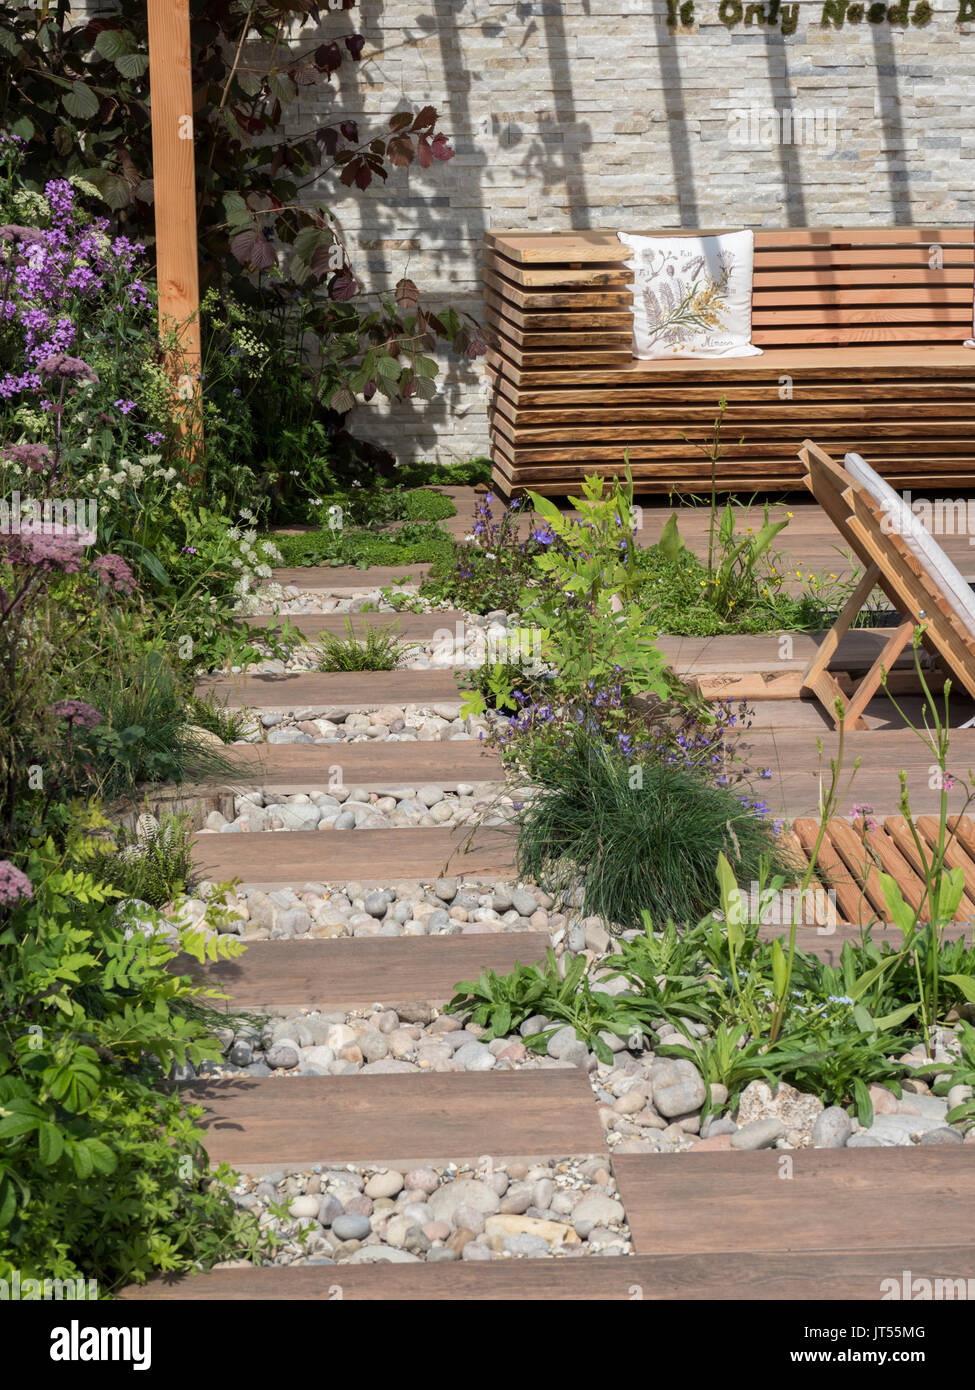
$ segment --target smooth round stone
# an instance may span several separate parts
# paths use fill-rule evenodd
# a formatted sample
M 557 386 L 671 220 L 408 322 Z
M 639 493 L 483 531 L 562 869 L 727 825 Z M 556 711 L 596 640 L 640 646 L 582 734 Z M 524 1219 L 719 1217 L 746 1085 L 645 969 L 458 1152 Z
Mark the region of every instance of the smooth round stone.
M 295 1218 L 318 1218 L 321 1208 L 321 1197 L 313 1195 L 299 1195 L 292 1200 L 289 1209 L 291 1215 Z
M 350 1213 L 344 1213 L 333 1220 L 331 1229 L 336 1238 L 343 1241 L 350 1240 L 361 1240 L 368 1236 L 371 1230 L 371 1223 L 368 1217 Z
M 814 1148 L 841 1148 L 845 1147 L 852 1133 L 852 1121 L 844 1108 L 837 1106 L 832 1106 L 825 1109 L 817 1116 L 812 1129 L 812 1142 Z
M 769 1118 L 756 1120 L 744 1126 L 731 1136 L 731 1147 L 737 1150 L 749 1151 L 770 1147 L 785 1133 L 785 1127 L 782 1121 L 774 1116 Z
M 946 1127 L 932 1129 L 923 1134 L 920 1140 L 921 1146 L 932 1146 L 951 1145 L 963 1142 L 963 1136 L 959 1131 Z
M 374 1198 L 391 1198 L 397 1196 L 404 1186 L 403 1174 L 393 1170 L 374 1174 L 366 1183 L 364 1190 L 367 1196 Z
M 372 892 L 365 897 L 364 906 L 364 911 L 375 918 L 382 918 L 386 913 L 388 905 L 388 901 L 385 894 L 381 892 Z
M 470 1042 L 462 1045 L 453 1053 L 455 1061 L 461 1065 L 465 1071 L 476 1072 L 483 1072 L 494 1068 L 497 1063 L 497 1058 L 488 1047 L 479 1042 Z
M 283 1044 L 276 1044 L 267 1050 L 265 1057 L 267 1065 L 273 1069 L 291 1069 L 297 1066 L 299 1061 L 299 1053 L 296 1048 Z
M 524 1257 L 534 1257 L 545 1256 L 550 1253 L 550 1247 L 547 1241 L 540 1237 L 529 1233 L 518 1233 L 504 1237 L 503 1245 L 504 1252 L 512 1255 Z

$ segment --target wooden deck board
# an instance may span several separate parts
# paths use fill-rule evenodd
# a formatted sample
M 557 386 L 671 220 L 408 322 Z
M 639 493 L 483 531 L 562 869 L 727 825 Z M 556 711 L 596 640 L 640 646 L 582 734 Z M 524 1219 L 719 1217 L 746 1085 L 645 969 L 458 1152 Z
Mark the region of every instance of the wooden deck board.
M 377 1163 L 391 1168 L 476 1161 L 487 1154 L 497 1161 L 534 1160 L 551 1156 L 602 1154 L 606 1147 L 588 1077 L 580 1068 L 498 1073 L 446 1073 L 245 1079 L 190 1083 L 180 1087 L 181 1094 L 204 1105 L 205 1146 L 213 1164 L 225 1162 L 252 1173 L 281 1170 L 299 1171 L 316 1163 Z
M 617 1155 L 613 1165 L 637 1254 L 723 1255 L 744 1252 L 867 1252 L 871 1250 L 922 1250 L 959 1243 L 959 1222 L 975 1200 L 975 1148 L 910 1148 L 789 1151 L 792 1178 L 783 1178 L 783 1152 Z M 906 1265 L 899 1262 L 887 1272 L 896 1277 Z
M 424 641 L 433 638 L 436 633 L 445 630 L 453 635 L 457 624 L 465 621 L 463 614 L 453 609 L 420 614 L 373 611 L 354 613 L 316 613 L 283 614 L 278 617 L 268 613 L 237 616 L 235 620 L 238 624 L 260 629 L 283 626 L 286 622 L 310 639 L 324 632 L 343 638 L 347 636 L 349 623 L 355 635 L 360 636 L 367 630 L 388 630 L 399 641 Z
M 202 698 L 211 695 L 219 702 L 226 702 L 229 708 L 307 710 L 307 717 L 326 715 L 337 710 L 371 710 L 383 705 L 428 705 L 436 703 L 462 703 L 452 670 L 416 670 L 368 673 L 368 679 L 356 672 L 234 675 L 206 677 L 197 684 L 196 691 Z
M 396 566 L 370 566 L 363 570 L 355 566 L 329 566 L 321 565 L 274 568 L 270 582 L 286 586 L 292 585 L 304 590 L 322 590 L 341 596 L 388 586 L 400 586 L 401 580 L 416 586 L 429 572 L 432 565 L 421 563 Z
M 486 968 L 505 975 L 519 962 L 525 964 L 543 960 L 549 939 L 545 932 L 512 932 L 508 933 L 404 938 L 339 938 L 329 941 L 252 942 L 238 960 L 201 964 L 189 957 L 178 957 L 173 968 L 227 993 L 226 1008 L 285 1014 L 301 1009 L 367 1008 L 378 1001 L 387 1004 L 402 1001 L 442 1004 L 452 996 L 458 981 L 475 978 Z
M 405 827 L 393 830 L 260 832 L 245 835 L 206 834 L 193 837 L 193 869 L 204 878 L 221 882 L 237 876 L 250 886 L 262 888 L 287 888 L 307 881 L 326 882 L 356 881 L 379 885 L 411 881 L 429 881 L 447 875 L 487 882 L 514 876 L 513 838 L 504 829 L 479 830 L 470 848 L 464 849 L 469 832 L 446 829 Z
M 128 1286 L 117 1296 L 123 1301 L 336 1301 L 556 1301 L 768 1301 L 785 1302 L 879 1300 L 883 1281 L 909 1269 L 913 1278 L 975 1278 L 975 1250 L 969 1242 L 937 1246 L 888 1247 L 865 1250 L 778 1252 L 731 1251 L 716 1262 L 711 1254 L 640 1255 L 612 1258 L 532 1259 L 369 1266 L 277 1266 L 215 1270 L 185 1278 L 159 1278 L 142 1287 Z
M 340 768 L 344 785 L 372 790 L 380 788 L 432 784 L 452 790 L 459 783 L 504 781 L 504 773 L 499 757 L 474 740 L 451 742 L 448 757 L 441 742 L 392 742 L 378 740 L 355 743 L 234 745 L 227 752 L 238 768 L 225 785 L 256 787 L 282 794 L 328 790 L 336 767 Z

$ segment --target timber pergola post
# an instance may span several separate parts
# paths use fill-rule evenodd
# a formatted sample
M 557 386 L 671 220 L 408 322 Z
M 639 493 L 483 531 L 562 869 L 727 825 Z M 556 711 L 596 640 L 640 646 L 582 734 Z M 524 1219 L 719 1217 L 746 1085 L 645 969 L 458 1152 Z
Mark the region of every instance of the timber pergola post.
M 159 319 L 160 335 L 177 333 L 180 347 L 169 362 L 176 382 L 183 433 L 190 433 L 194 456 L 201 443 L 200 379 L 201 361 L 192 78 L 191 67 L 189 0 L 147 0 L 149 40 L 150 98 Z

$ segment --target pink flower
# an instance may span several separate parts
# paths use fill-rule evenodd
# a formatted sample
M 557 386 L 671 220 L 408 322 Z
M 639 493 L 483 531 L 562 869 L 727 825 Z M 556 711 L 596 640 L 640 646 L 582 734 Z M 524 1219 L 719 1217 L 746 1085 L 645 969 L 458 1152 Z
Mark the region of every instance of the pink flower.
M 56 715 L 70 725 L 82 728 L 92 728 L 103 722 L 103 715 L 88 703 L 77 700 L 64 700 L 54 704 L 51 708 Z
M 126 562 L 116 554 L 106 554 L 94 560 L 91 568 L 101 582 L 111 591 L 128 594 L 135 590 L 136 582 L 131 570 Z
M 68 379 L 79 381 L 83 380 L 98 384 L 99 379 L 90 367 L 82 359 L 59 353 L 46 358 L 38 363 L 38 368 L 42 375 L 50 377 L 58 376 Z
M 11 462 L 16 463 L 35 472 L 42 472 L 49 468 L 52 462 L 52 455 L 50 449 L 44 444 L 36 443 L 30 444 L 10 446 L 3 451 L 2 457 Z
M 32 565 L 45 572 L 75 573 L 81 568 L 84 546 L 74 528 L 65 528 L 64 532 L 57 536 L 41 534 L 0 534 L 0 550 L 6 563 L 14 565 Z
M 9 906 L 21 899 L 33 897 L 33 888 L 28 877 L 8 860 L 0 860 L 0 906 Z
M 877 823 L 873 820 L 871 815 L 873 808 L 869 804 L 854 803 L 851 812 L 851 818 L 855 821 L 859 819 L 863 820 L 865 828 L 869 831 L 874 831 L 877 827 Z

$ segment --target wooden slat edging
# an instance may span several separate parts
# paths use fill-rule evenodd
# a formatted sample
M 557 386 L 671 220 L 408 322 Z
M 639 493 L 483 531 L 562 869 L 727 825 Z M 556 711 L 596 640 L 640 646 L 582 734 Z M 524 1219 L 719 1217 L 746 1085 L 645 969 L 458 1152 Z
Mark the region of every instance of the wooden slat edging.
M 450 999 L 460 980 L 475 979 L 485 968 L 507 975 L 518 963 L 529 964 L 543 959 L 550 939 L 545 932 L 507 932 L 492 934 L 398 938 L 339 938 L 329 941 L 251 942 L 237 960 L 202 964 L 183 955 L 174 962 L 173 969 L 227 993 L 228 999 L 217 1007 L 283 1014 L 305 1009 L 369 1008 L 372 1004 L 402 1001 L 440 1004 Z
M 267 1078 L 190 1083 L 180 1087 L 181 1095 L 204 1106 L 205 1145 L 212 1164 L 224 1162 L 247 1172 L 298 1171 L 318 1163 L 375 1163 L 405 1169 L 428 1164 L 475 1162 L 484 1155 L 508 1161 L 604 1153 L 604 1139 L 586 1072 L 573 1068 L 530 1071 Z
M 970 1145 L 937 1149 L 904 1147 L 856 1150 L 796 1150 L 789 1153 L 791 1176 L 783 1181 L 780 1152 L 618 1155 L 614 1159 L 614 1168 L 637 1254 L 721 1254 L 737 1252 L 809 1252 L 938 1247 L 958 1241 L 958 1225 L 975 1200 L 975 1148 Z M 903 1266 L 899 1264 L 889 1272 L 896 1276 Z
M 330 883 L 352 881 L 383 886 L 406 881 L 429 881 L 447 875 L 488 882 L 510 878 L 514 871 L 514 838 L 502 829 L 478 829 L 469 848 L 469 831 L 406 827 L 388 830 L 296 831 L 196 835 L 193 844 L 194 871 L 203 878 L 222 882 L 235 877 L 256 888 L 288 888 L 307 881 Z
M 421 705 L 456 702 L 459 710 L 461 702 L 457 683 L 451 670 L 412 670 L 371 672 L 367 681 L 357 672 L 264 674 L 217 676 L 201 679 L 195 692 L 204 699 L 209 696 L 233 709 L 250 708 L 306 710 L 311 718 L 337 710 L 371 710 L 383 705 Z
M 116 1296 L 122 1301 L 352 1301 L 618 1301 L 746 1301 L 750 1302 L 877 1301 L 906 1268 L 916 1280 L 963 1279 L 969 1288 L 975 1276 L 975 1248 L 969 1242 L 935 1246 L 893 1246 L 868 1250 L 777 1252 L 728 1251 L 717 1262 L 711 1254 L 641 1255 L 611 1258 L 551 1259 L 507 1259 L 494 1261 L 314 1267 L 302 1265 L 214 1270 L 190 1277 L 155 1279 L 145 1286 L 128 1286 Z

